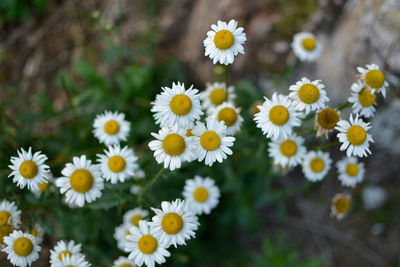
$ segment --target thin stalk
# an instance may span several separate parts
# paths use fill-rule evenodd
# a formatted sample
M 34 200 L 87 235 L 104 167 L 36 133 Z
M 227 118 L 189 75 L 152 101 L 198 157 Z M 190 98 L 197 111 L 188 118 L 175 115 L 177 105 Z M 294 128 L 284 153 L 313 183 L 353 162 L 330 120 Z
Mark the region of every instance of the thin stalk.
M 225 78 L 226 88 L 228 89 L 229 84 L 228 77 L 228 65 L 225 65 Z
M 138 203 L 139 207 L 142 207 L 142 201 L 144 193 L 156 182 L 161 175 L 165 169 L 166 168 L 161 168 L 157 173 L 149 182 L 140 192 L 138 196 Z

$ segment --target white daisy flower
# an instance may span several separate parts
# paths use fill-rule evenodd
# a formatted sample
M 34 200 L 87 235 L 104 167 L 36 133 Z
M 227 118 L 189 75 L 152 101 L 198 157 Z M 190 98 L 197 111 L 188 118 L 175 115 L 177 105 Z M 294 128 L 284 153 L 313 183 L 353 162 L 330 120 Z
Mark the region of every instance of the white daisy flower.
M 207 32 L 207 38 L 203 42 L 205 49 L 205 56 L 209 56 L 210 59 L 213 59 L 213 64 L 218 63 L 227 65 L 234 63 L 234 56 L 240 53 L 244 55 L 244 50 L 243 45 L 246 40 L 246 35 L 243 31 L 245 29 L 241 27 L 237 28 L 238 21 L 231 20 L 227 23 L 222 21 L 218 21 L 216 26 L 215 24 L 211 25 L 212 30 Z
M 202 101 L 202 105 L 204 109 L 208 111 L 208 115 L 212 115 L 211 114 L 212 109 L 226 102 L 233 102 L 236 96 L 234 92 L 234 88 L 232 85 L 227 88 L 225 83 L 221 83 L 216 82 L 212 83 L 207 83 L 206 85 L 206 89 L 202 92 L 200 94 L 200 98 Z
M 231 155 L 232 151 L 229 147 L 233 146 L 233 142 L 235 141 L 235 138 L 230 136 L 226 136 L 226 127 L 223 122 L 218 122 L 209 116 L 206 120 L 206 125 L 199 121 L 193 128 L 192 132 L 195 136 L 192 137 L 196 146 L 195 147 L 195 154 L 197 155 L 199 163 L 205 159 L 205 164 L 211 166 L 212 166 L 215 161 L 221 162 L 228 157 L 226 155 Z
M 113 236 L 117 243 L 117 247 L 122 251 L 125 251 L 125 245 L 128 240 L 127 237 L 130 233 L 131 234 L 129 230 L 132 226 L 132 224 L 130 223 L 123 223 L 115 228 Z
M 188 128 L 192 125 L 194 121 L 199 119 L 203 112 L 201 108 L 198 90 L 193 88 L 193 84 L 189 89 L 186 90 L 183 83 L 178 82 L 177 84 L 173 83 L 172 88 L 162 87 L 163 92 L 157 95 L 155 101 L 151 103 L 153 106 L 151 110 L 154 114 L 154 118 L 161 127 L 171 127 L 175 125 L 179 126 L 181 128 Z
M 354 188 L 357 184 L 362 182 L 364 177 L 365 170 L 364 163 L 356 161 L 358 160 L 354 157 L 346 157 L 341 160 L 337 162 L 336 166 L 338 170 L 339 175 L 338 178 L 342 185 Z
M 98 165 L 91 164 L 91 160 L 87 160 L 85 155 L 82 156 L 73 158 L 73 163 L 67 163 L 65 167 L 62 171 L 63 177 L 58 178 L 56 181 L 56 186 L 60 188 L 60 193 L 62 194 L 66 193 L 66 202 L 75 204 L 80 207 L 84 206 L 85 202 L 91 203 L 102 195 L 101 191 L 104 187 L 104 182 Z
M 153 227 L 152 232 L 167 248 L 171 245 L 177 246 L 178 245 L 186 245 L 185 241 L 195 236 L 195 232 L 199 226 L 198 219 L 192 212 L 188 207 L 187 203 L 179 199 L 171 202 L 164 201 L 160 204 L 162 209 L 151 208 L 157 214 L 152 218 L 152 222 L 149 222 L 149 225 Z
M 104 150 L 105 155 L 101 154 L 97 154 L 98 159 L 97 160 L 100 166 L 100 169 L 102 173 L 104 178 L 109 181 L 113 184 L 119 182 L 123 183 L 126 179 L 132 178 L 139 167 L 137 163 L 138 158 L 136 156 L 133 150 L 125 146 L 121 149 L 120 145 L 115 145 L 113 146 L 108 146 L 108 150 Z
M 257 125 L 257 127 L 261 129 L 264 135 L 268 138 L 277 139 L 281 137 L 286 138 L 292 134 L 292 128 L 301 125 L 300 119 L 298 118 L 299 114 L 292 108 L 292 103 L 288 97 L 283 95 L 279 95 L 275 92 L 272 96 L 271 100 L 265 97 L 265 102 L 260 106 L 258 106 L 260 112 L 256 113 L 254 119 Z
M 306 32 L 301 32 L 294 35 L 293 40 L 291 45 L 294 52 L 297 57 L 302 61 L 306 61 L 310 62 L 316 60 L 320 55 L 322 51 L 323 47 L 321 43 L 317 41 L 317 40 L 314 34 Z
M 20 227 L 8 224 L 3 224 L 5 225 L 0 225 L 0 249 L 5 245 L 4 240 L 5 237 L 9 236 L 12 232 L 18 228 Z
M 220 192 L 219 188 L 215 185 L 215 181 L 208 177 L 203 178 L 197 175 L 192 179 L 187 179 L 185 183 L 183 194 L 184 198 L 188 205 L 190 210 L 196 215 L 207 214 L 218 205 L 219 202 Z
M 385 80 L 385 76 L 381 70 L 380 69 L 378 65 L 374 64 L 370 64 L 365 66 L 367 68 L 357 67 L 357 69 L 360 74 L 362 80 L 367 88 L 372 90 L 372 95 L 376 92 L 382 92 L 383 97 L 386 97 L 386 89 L 389 85 L 387 81 Z
M 348 100 L 351 103 L 353 103 L 352 108 L 352 112 L 355 114 L 359 113 L 360 115 L 365 117 L 366 118 L 370 118 L 374 115 L 375 109 L 374 105 L 376 102 L 376 95 L 372 93 L 372 90 L 368 89 L 365 88 L 362 82 L 358 80 L 357 82 L 352 84 L 351 87 L 352 93 Z
M 176 125 L 172 127 L 164 127 L 160 129 L 158 133 L 151 133 L 151 135 L 157 139 L 150 142 L 148 147 L 154 152 L 154 156 L 156 160 L 159 164 L 164 162 L 164 168 L 168 168 L 171 170 L 180 169 L 182 162 L 189 162 L 195 159 L 195 155 L 193 151 L 195 144 L 192 139 L 186 136 L 186 129 L 178 128 Z
M 368 186 L 362 190 L 362 198 L 364 206 L 366 210 L 371 210 L 376 209 L 382 206 L 387 200 L 387 193 L 383 187 L 377 186 Z
M 314 182 L 322 180 L 326 175 L 329 172 L 332 161 L 329 155 L 329 153 L 325 153 L 321 151 L 309 151 L 304 157 L 302 167 L 303 172 L 307 180 Z
M 126 212 L 123 217 L 123 222 L 132 226 L 134 226 L 138 227 L 140 219 L 141 220 L 142 220 L 148 216 L 149 214 L 147 210 L 144 210 L 140 208 L 136 208 Z
M 130 122 L 125 120 L 125 114 L 116 112 L 106 111 L 103 113 L 97 115 L 94 121 L 93 127 L 94 127 L 93 133 L 100 143 L 103 143 L 108 146 L 111 145 L 118 144 L 122 141 L 126 141 L 129 134 L 130 128 Z
M 156 261 L 159 265 L 165 262 L 165 257 L 169 257 L 171 255 L 166 249 L 166 248 L 157 235 L 153 234 L 153 230 L 149 223 L 143 220 L 139 222 L 139 227 L 132 227 L 130 230 L 131 234 L 127 236 L 128 241 L 126 243 L 126 252 L 130 253 L 128 257 L 130 260 L 134 261 L 136 265 L 141 266 L 145 264 L 149 267 L 154 267 Z
M 226 130 L 226 134 L 229 135 L 233 135 L 240 130 L 241 125 L 243 121 L 243 117 L 240 114 L 241 108 L 237 108 L 231 103 L 226 102 L 220 105 L 216 108 L 212 110 L 211 114 L 213 114 L 211 116 L 219 122 L 223 121 L 227 127 Z
M 2 249 L 2 251 L 8 254 L 7 259 L 15 266 L 25 267 L 29 265 L 30 266 L 35 261 L 39 258 L 39 254 L 41 247 L 37 243 L 35 237 L 29 234 L 24 233 L 21 231 L 15 230 L 8 236 L 4 237 L 5 248 Z
M 301 163 L 306 153 L 306 149 L 304 145 L 304 139 L 301 137 L 294 134 L 286 138 L 282 138 L 270 142 L 268 150 L 269 151 L 269 155 L 273 160 L 275 165 L 279 165 L 284 168 L 289 167 L 294 167 Z
M 72 256 L 80 256 L 81 254 L 81 244 L 77 244 L 72 240 L 67 242 L 63 241 L 58 241 L 55 247 L 51 250 L 50 251 L 50 262 L 52 266 L 56 264 L 61 264 L 62 262 L 63 257 Z
M 335 109 L 327 107 L 325 108 L 320 110 L 316 115 L 314 121 L 314 129 L 317 130 L 316 137 L 318 137 L 324 135 L 327 140 L 328 138 L 329 133 L 333 131 L 340 119 L 340 112 Z
M 130 260 L 126 257 L 121 256 L 113 262 L 113 266 L 111 267 L 135 267 L 135 266 L 134 262 Z
M 20 216 L 21 212 L 16 205 L 15 202 L 11 202 L 6 200 L 4 200 L 0 202 L 0 226 L 5 225 L 16 225 L 20 223 Z
M 348 157 L 352 156 L 352 155 L 360 157 L 366 156 L 371 153 L 369 146 L 369 142 L 374 142 L 371 135 L 367 131 L 371 128 L 370 123 L 366 123 L 361 119 L 358 118 L 358 113 L 354 120 L 352 114 L 350 116 L 350 122 L 344 120 L 340 120 L 335 128 L 338 132 L 337 136 L 339 140 L 342 144 L 340 150 L 342 151 L 347 149 L 346 153 Z
M 36 197 L 40 197 L 40 195 L 47 191 L 51 184 L 54 183 L 55 180 L 52 172 L 51 171 L 47 173 L 47 181 L 39 183 L 38 185 L 38 189 L 32 189 L 32 191 L 35 195 Z
M 321 84 L 321 80 L 312 81 L 304 77 L 300 81 L 296 82 L 296 84 L 289 87 L 290 92 L 288 97 L 292 100 L 292 104 L 296 111 L 302 112 L 304 110 L 306 115 L 312 111 L 320 110 L 325 107 L 325 102 L 330 101 L 325 90 L 324 91 L 325 85 Z
M 331 217 L 335 217 L 339 220 L 343 219 L 350 210 L 351 206 L 351 199 L 350 195 L 346 194 L 342 194 L 338 193 L 340 194 L 336 194 L 332 200 L 331 209 Z
M 13 182 L 18 184 L 16 185 L 23 189 L 26 185 L 29 190 L 39 190 L 38 184 L 42 183 L 47 181 L 47 175 L 50 171 L 48 165 L 44 164 L 48 158 L 39 151 L 32 154 L 32 150 L 30 146 L 27 152 L 21 147 L 21 151 L 17 151 L 19 157 L 11 157 L 11 163 L 13 164 L 8 167 L 12 169 L 12 173 L 7 177 L 13 176 Z
M 41 244 L 43 240 L 44 235 L 45 233 L 43 229 L 40 225 L 41 224 L 35 223 L 33 227 L 31 229 L 30 234 L 36 238 L 37 244 Z
M 53 264 L 52 265 L 51 267 L 88 267 L 92 265 L 84 259 L 86 258 L 82 255 L 81 254 L 79 255 L 62 255 L 62 258 L 61 262 Z

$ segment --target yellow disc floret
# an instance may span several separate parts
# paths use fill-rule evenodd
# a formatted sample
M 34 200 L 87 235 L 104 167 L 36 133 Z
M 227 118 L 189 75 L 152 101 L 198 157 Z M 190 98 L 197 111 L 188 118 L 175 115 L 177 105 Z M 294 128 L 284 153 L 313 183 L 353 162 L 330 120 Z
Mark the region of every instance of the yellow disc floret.
M 14 251 L 18 256 L 25 257 L 31 254 L 33 250 L 33 245 L 32 241 L 28 238 L 24 237 L 20 237 L 14 241 L 13 248 Z
M 375 102 L 376 98 L 375 94 L 372 94 L 370 90 L 365 89 L 360 92 L 358 96 L 360 103 L 363 107 L 368 107 L 372 106 Z
M 365 76 L 365 80 L 366 84 L 372 88 L 380 88 L 384 85 L 385 79 L 385 77 L 382 71 L 373 69 L 368 71 Z
M 1 211 L 0 212 L 0 225 L 3 225 L 8 224 L 9 221 L 11 217 L 11 214 L 7 211 L 3 210 Z
M 313 51 L 315 49 L 316 45 L 316 40 L 314 38 L 308 37 L 310 38 L 305 38 L 302 43 L 304 49 L 306 49 L 308 51 Z
M 107 134 L 112 135 L 118 134 L 120 126 L 118 122 L 114 120 L 108 120 L 104 125 L 104 130 Z
M 276 105 L 270 109 L 269 116 L 270 121 L 274 124 L 280 126 L 284 125 L 289 119 L 289 112 L 287 108 L 281 105 Z
M 143 217 L 139 215 L 135 215 L 137 216 L 133 216 L 131 219 L 131 223 L 135 226 L 138 227 L 139 225 L 139 221 L 143 219 Z
M 178 134 L 173 133 L 166 136 L 163 141 L 162 144 L 165 153 L 171 156 L 176 156 L 181 154 L 185 151 L 186 147 L 186 144 L 184 138 Z
M 132 265 L 127 263 L 122 263 L 124 264 L 119 265 L 119 267 L 134 267 Z
M 70 177 L 70 184 L 72 189 L 80 193 L 85 193 L 91 189 L 93 185 L 94 181 L 94 179 L 92 175 L 88 170 L 84 169 L 78 169 L 74 171 Z
M 325 108 L 320 111 L 317 116 L 317 120 L 320 126 L 325 129 L 328 130 L 333 130 L 340 118 L 338 113 L 335 109 L 331 108 Z
M 187 129 L 186 135 L 187 137 L 196 136 L 192 133 L 192 129 Z
M 126 166 L 126 162 L 124 158 L 118 155 L 117 155 L 110 157 L 108 161 L 108 166 L 111 171 L 115 173 L 118 173 L 124 170 Z
M 325 166 L 325 162 L 321 158 L 317 157 L 317 158 L 312 159 L 310 163 L 310 167 L 313 172 L 318 173 L 322 172 L 324 170 Z
M 227 30 L 221 30 L 217 32 L 214 37 L 214 43 L 217 48 L 223 50 L 229 49 L 234 43 L 235 38 L 231 32 Z
M 307 104 L 312 104 L 316 102 L 319 98 L 319 90 L 316 85 L 310 84 L 305 84 L 301 86 L 298 92 L 298 95 L 301 101 Z
M 190 98 L 187 95 L 183 94 L 179 94 L 172 97 L 172 98 L 170 102 L 170 107 L 172 112 L 177 115 L 180 116 L 186 115 L 187 114 L 191 111 L 192 107 L 192 102 Z
M 208 192 L 206 188 L 202 187 L 197 187 L 193 193 L 193 198 L 198 202 L 205 202 L 208 198 Z
M 152 235 L 146 234 L 148 235 L 144 235 L 139 239 L 138 243 L 138 247 L 141 252 L 145 254 L 151 254 L 156 251 L 156 250 L 158 246 L 157 241 Z
M 210 101 L 216 106 L 220 105 L 221 104 L 227 100 L 227 94 L 225 90 L 221 88 L 217 88 L 212 91 L 210 95 Z
M 43 182 L 38 184 L 39 189 L 42 193 L 45 192 L 49 185 L 49 183 L 47 182 Z
M 34 161 L 30 160 L 26 160 L 20 165 L 19 169 L 20 173 L 23 177 L 27 179 L 31 179 L 35 177 L 37 175 L 38 171 L 38 167 L 36 163 Z
M 218 121 L 224 121 L 226 126 L 228 127 L 231 126 L 236 123 L 238 117 L 236 112 L 234 109 L 227 107 L 222 109 L 221 109 L 218 114 Z
M 4 242 L 4 237 L 8 236 L 13 232 L 13 228 L 9 225 L 0 225 L 0 245 L 6 244 Z
M 163 217 L 161 225 L 163 230 L 168 234 L 173 235 L 178 233 L 182 230 L 184 223 L 182 217 L 176 213 L 172 212 L 170 213 L 168 213 Z
M 215 132 L 213 131 L 207 131 L 203 133 L 200 138 L 200 143 L 202 147 L 206 150 L 211 151 L 215 150 L 220 146 L 221 140 L 220 136 Z
M 297 153 L 297 143 L 292 140 L 285 140 L 285 141 L 281 143 L 280 148 L 282 154 L 287 157 L 291 157 Z
M 357 164 L 353 163 L 349 163 L 346 167 L 346 171 L 347 175 L 348 175 L 352 177 L 356 176 L 358 173 L 359 169 Z
M 341 197 L 337 199 L 334 204 L 336 209 L 338 213 L 344 214 L 348 212 L 350 208 L 351 204 L 349 199 L 345 197 Z
M 66 250 L 67 251 L 63 251 L 59 253 L 58 258 L 61 262 L 64 256 L 64 258 L 65 258 L 69 256 L 70 258 L 72 255 L 72 253 L 71 252 Z
M 38 237 L 38 230 L 37 232 L 36 228 L 32 228 L 31 232 L 29 233 L 35 237 Z
M 347 132 L 347 137 L 350 143 L 355 146 L 359 146 L 363 144 L 365 141 L 367 137 L 367 136 L 366 132 L 364 128 L 358 125 L 354 125 L 350 127 Z

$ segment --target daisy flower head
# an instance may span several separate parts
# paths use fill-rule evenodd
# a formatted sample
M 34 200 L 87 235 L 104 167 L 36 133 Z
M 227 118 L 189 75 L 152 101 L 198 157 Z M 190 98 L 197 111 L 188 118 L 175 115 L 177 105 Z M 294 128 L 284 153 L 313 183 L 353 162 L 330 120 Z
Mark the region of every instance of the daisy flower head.
M 352 112 L 355 114 L 359 113 L 362 116 L 366 118 L 371 118 L 373 115 L 375 111 L 376 95 L 372 93 L 372 89 L 367 89 L 359 79 L 357 82 L 352 84 L 351 87 L 352 92 L 350 97 L 349 97 L 348 101 L 353 104 L 352 107 Z
M 219 188 L 215 185 L 215 181 L 208 177 L 203 178 L 197 175 L 192 179 L 187 179 L 185 183 L 183 194 L 184 198 L 188 205 L 190 210 L 196 215 L 207 214 L 218 205 L 219 202 L 220 192 Z
M 264 135 L 268 138 L 277 139 L 281 137 L 286 138 L 292 134 L 292 128 L 300 125 L 301 123 L 299 117 L 298 119 L 299 114 L 293 109 L 291 100 L 286 96 L 274 93 L 271 99 L 265 98 L 265 102 L 260 106 L 258 106 L 260 112 L 256 113 L 254 119 L 256 123 L 257 127 L 261 129 Z
M 346 194 L 344 194 L 338 193 L 340 194 L 336 194 L 332 200 L 331 205 L 331 217 L 335 217 L 339 220 L 343 219 L 350 210 L 351 206 L 351 199 L 350 195 Z
M 307 180 L 314 182 L 322 180 L 326 175 L 329 172 L 332 161 L 329 155 L 329 153 L 325 153 L 321 151 L 309 151 L 304 157 L 304 158 L 302 166 L 303 172 Z
M 77 244 L 72 240 L 67 242 L 62 240 L 57 242 L 56 246 L 51 250 L 50 251 L 50 262 L 52 266 L 57 264 L 61 264 L 63 259 L 64 258 L 68 256 L 80 256 L 81 254 L 81 244 Z
M 0 250 L 1 252 L 1 248 L 5 245 L 4 240 L 4 238 L 10 235 L 17 227 L 13 225 L 9 224 L 2 224 L 4 225 L 0 225 Z
M 198 90 L 193 88 L 193 84 L 187 91 L 183 83 L 172 83 L 172 88 L 162 87 L 163 92 L 157 95 L 155 101 L 151 103 L 154 106 L 150 109 L 154 114 L 153 116 L 158 124 L 162 127 L 171 127 L 175 125 L 179 126 L 181 128 L 189 128 L 195 120 L 198 120 L 203 113 L 200 103 L 200 97 L 198 93 Z
M 341 160 L 337 162 L 336 166 L 339 174 L 338 178 L 342 185 L 354 188 L 357 184 L 362 182 L 364 177 L 365 171 L 364 163 L 361 162 L 357 162 L 357 158 L 353 157 L 346 157 Z
M 300 112 L 304 110 L 306 115 L 312 111 L 320 110 L 325 107 L 325 102 L 330 101 L 325 90 L 324 91 L 325 85 L 322 84 L 321 80 L 312 81 L 304 77 L 301 80 L 296 82 L 296 84 L 290 86 L 289 89 L 290 90 L 289 97 L 292 101 L 293 106 L 295 110 Z
M 147 210 L 144 210 L 140 208 L 136 208 L 126 212 L 123 217 L 123 222 L 132 226 L 134 226 L 138 227 L 140 219 L 141 220 L 142 220 L 148 216 L 149 214 Z
M 234 63 L 234 58 L 238 53 L 244 54 L 244 50 L 243 43 L 247 40 L 246 35 L 244 32 L 244 28 L 240 27 L 237 27 L 238 22 L 234 20 L 230 20 L 229 23 L 219 21 L 215 24 L 211 25 L 212 30 L 207 32 L 207 38 L 203 42 L 205 49 L 205 56 L 209 56 L 209 58 L 213 60 L 213 64 L 218 63 L 228 65 Z
M 327 140 L 328 138 L 329 133 L 333 131 L 340 119 L 340 112 L 335 109 L 328 107 L 325 108 L 320 110 L 316 115 L 314 121 L 314 129 L 317 130 L 316 136 L 318 137 L 324 135 Z
M 206 85 L 206 89 L 202 92 L 200 94 L 200 99 L 202 100 L 202 104 L 203 108 L 207 110 L 209 116 L 211 113 L 212 109 L 226 102 L 232 102 L 235 98 L 236 96 L 234 92 L 234 88 L 232 85 L 227 88 L 225 83 L 221 83 L 216 82 L 212 83 L 207 83 Z
M 43 229 L 40 225 L 39 223 L 35 223 L 33 227 L 31 229 L 30 234 L 35 237 L 38 244 L 41 244 L 43 240 L 44 235 L 45 233 Z
M 150 133 L 157 139 L 149 142 L 149 148 L 154 152 L 154 156 L 156 160 L 159 164 L 164 162 L 164 168 L 168 168 L 171 170 L 180 169 L 182 162 L 189 162 L 195 159 L 195 155 L 193 152 L 195 144 L 191 138 L 187 137 L 187 129 L 180 128 L 176 125 L 172 127 L 164 127 L 160 129 L 158 133 Z
M 94 121 L 93 125 L 94 129 L 93 132 L 95 136 L 99 141 L 101 143 L 103 143 L 108 146 L 111 145 L 118 144 L 122 141 L 126 141 L 129 134 L 130 128 L 130 122 L 126 121 L 124 113 L 113 112 L 109 111 L 105 111 L 105 112 L 97 115 Z
M 371 153 L 369 146 L 369 142 L 374 142 L 371 135 L 367 131 L 371 128 L 370 123 L 365 123 L 362 119 L 358 119 L 358 113 L 355 118 L 353 118 L 351 113 L 349 122 L 345 120 L 340 120 L 335 128 L 338 132 L 337 136 L 339 140 L 342 144 L 340 150 L 342 151 L 347 149 L 346 153 L 348 157 L 353 156 L 364 157 Z
M 199 225 L 197 216 L 190 210 L 186 202 L 179 199 L 175 199 L 177 200 L 171 202 L 163 201 L 161 204 L 161 209 L 157 209 L 153 208 L 152 209 L 156 214 L 149 223 L 153 228 L 154 235 L 158 236 L 160 242 L 164 243 L 167 248 L 171 245 L 177 246 L 178 245 L 186 245 L 185 241 L 195 236 L 195 232 Z
M 132 178 L 135 174 L 139 167 L 137 161 L 138 159 L 135 154 L 133 150 L 125 146 L 122 149 L 119 144 L 112 146 L 108 146 L 107 150 L 104 150 L 105 154 L 97 154 L 99 165 L 104 178 L 114 184 L 118 182 L 123 182 L 127 179 Z
M 20 221 L 20 216 L 21 212 L 13 201 L 12 202 L 5 200 L 4 200 L 0 202 L 0 226 L 5 225 L 17 225 Z
M 132 233 L 128 230 L 132 227 L 132 224 L 130 223 L 123 223 L 115 228 L 113 236 L 117 243 L 117 247 L 122 251 L 125 251 L 125 245 L 128 240 L 127 237 L 127 236 Z
M 363 189 L 362 194 L 362 198 L 365 209 L 370 210 L 372 210 L 381 207 L 387 201 L 388 197 L 388 195 L 386 191 L 383 187 L 379 186 L 368 186 Z
M 127 257 L 120 256 L 120 257 L 113 262 L 113 266 L 111 267 L 135 267 L 135 263 L 127 258 Z
M 322 51 L 323 47 L 321 43 L 317 40 L 314 34 L 306 32 L 302 32 L 295 34 L 291 45 L 295 54 L 300 60 L 304 62 L 305 61 L 309 62 L 314 61 L 319 57 Z
M 223 121 L 225 124 L 227 128 L 226 129 L 226 134 L 229 135 L 233 135 L 240 130 L 241 125 L 243 121 L 243 117 L 240 114 L 241 108 L 237 108 L 231 103 L 223 103 L 213 110 L 211 116 L 219 122 Z
M 62 255 L 62 261 L 51 266 L 58 267 L 71 267 L 69 266 L 76 267 L 90 267 L 91 265 L 90 263 L 86 261 L 84 255 L 78 254 L 80 255 Z
M 165 258 L 171 255 L 166 249 L 165 245 L 161 242 L 158 236 L 153 233 L 153 229 L 148 222 L 142 220 L 139 223 L 139 227 L 132 227 L 130 230 L 131 234 L 127 236 L 128 241 L 126 243 L 126 252 L 130 253 L 128 257 L 131 261 L 135 262 L 136 266 L 141 266 L 145 264 L 149 267 L 154 267 L 155 263 L 161 264 L 165 262 Z
M 41 195 L 42 194 L 48 190 L 51 184 L 55 181 L 53 173 L 51 171 L 47 173 L 47 181 L 39 183 L 38 185 L 38 189 L 33 189 L 32 191 L 35 195 L 36 197 L 40 197 Z
M 219 122 L 214 119 L 208 116 L 205 124 L 199 121 L 194 127 L 192 131 L 194 135 L 192 138 L 195 144 L 195 154 L 197 155 L 199 163 L 205 159 L 205 165 L 212 166 L 215 161 L 221 162 L 228 157 L 227 156 L 233 153 L 230 148 L 235 140 L 235 138 L 230 136 L 226 136 L 226 128 L 224 122 Z
M 73 157 L 73 163 L 67 163 L 62 171 L 63 177 L 58 178 L 56 181 L 56 186 L 60 188 L 60 193 L 62 194 L 66 193 L 66 202 L 75 204 L 80 207 L 84 206 L 85 202 L 90 203 L 102 195 L 101 191 L 104 187 L 104 182 L 98 165 L 92 164 L 91 160 L 87 160 L 85 154 L 80 157 Z
M 8 254 L 7 258 L 13 265 L 23 267 L 30 265 L 39 258 L 39 254 L 41 247 L 37 243 L 35 237 L 29 234 L 24 233 L 18 230 L 14 230 L 9 236 L 4 237 L 5 249 L 4 247 L 2 251 Z
M 33 153 L 30 146 L 27 152 L 22 147 L 20 151 L 17 151 L 19 157 L 11 157 L 11 163 L 13 164 L 8 167 L 12 169 L 12 173 L 7 177 L 13 176 L 13 182 L 18 184 L 16 185 L 23 189 L 26 185 L 29 190 L 38 190 L 39 188 L 38 184 L 45 182 L 47 182 L 47 175 L 50 171 L 48 165 L 44 164 L 47 159 L 48 159 L 46 155 L 40 153 L 40 151 Z
M 380 69 L 378 65 L 374 64 L 370 64 L 365 67 L 366 68 L 358 67 L 357 69 L 360 74 L 361 79 L 364 83 L 364 84 L 367 88 L 372 90 L 371 93 L 373 94 L 376 92 L 382 92 L 383 97 L 386 97 L 386 89 L 389 85 L 387 81 L 385 80 L 385 76 L 384 74 Z
M 283 168 L 290 167 L 294 167 L 301 163 L 306 153 L 306 149 L 304 145 L 304 139 L 301 137 L 294 134 L 286 138 L 281 138 L 273 141 L 269 143 L 269 147 L 268 149 L 270 158 L 273 158 L 274 165 L 279 165 Z

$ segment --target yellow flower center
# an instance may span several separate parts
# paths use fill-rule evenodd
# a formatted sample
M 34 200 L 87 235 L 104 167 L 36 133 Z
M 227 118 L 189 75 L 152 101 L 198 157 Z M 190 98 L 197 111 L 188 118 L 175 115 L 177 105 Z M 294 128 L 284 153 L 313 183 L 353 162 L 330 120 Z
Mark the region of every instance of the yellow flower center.
M 325 163 L 324 162 L 321 158 L 317 157 L 317 158 L 312 159 L 310 163 L 310 167 L 313 172 L 318 173 L 322 172 L 323 171 L 325 167 Z
M 168 234 L 173 235 L 178 233 L 182 230 L 184 223 L 182 217 L 176 213 L 172 212 L 170 213 L 168 213 L 163 217 L 161 225 L 163 230 Z
M 349 163 L 346 167 L 346 172 L 349 176 L 353 177 L 357 175 L 359 170 L 358 165 L 354 163 Z
M 38 167 L 36 163 L 34 161 L 30 160 L 26 160 L 20 165 L 19 169 L 20 173 L 23 177 L 27 179 L 31 179 L 35 177 L 37 175 L 38 171 Z
M 120 127 L 118 122 L 114 120 L 110 120 L 106 122 L 104 126 L 104 130 L 107 134 L 112 135 L 114 135 L 118 133 Z
M 333 130 L 340 118 L 338 112 L 332 108 L 325 108 L 320 111 L 317 116 L 317 120 L 320 126 L 325 129 L 328 130 Z
M 119 265 L 119 267 L 134 267 L 130 264 L 126 263 Z
M 116 155 L 109 158 L 108 165 L 109 168 L 112 172 L 117 173 L 118 173 L 124 170 L 126 166 L 126 162 L 124 158 L 118 155 Z
M 310 38 L 305 38 L 302 43 L 304 49 L 305 49 L 309 51 L 311 51 L 315 49 L 316 45 L 316 40 L 314 38 L 308 37 Z
M 5 244 L 4 241 L 4 237 L 8 236 L 9 235 L 13 232 L 13 228 L 9 225 L 0 225 L 0 245 L 4 245 Z
M 33 227 L 30 234 L 34 236 L 34 237 L 38 237 L 38 231 L 34 228 Z
M 368 107 L 372 106 L 375 102 L 376 98 L 375 94 L 372 94 L 370 90 L 365 89 L 360 92 L 358 96 L 360 102 L 363 107 Z
M 77 192 L 82 193 L 84 193 L 88 191 L 92 188 L 94 181 L 92 174 L 87 170 L 85 169 L 78 169 L 74 171 L 70 177 L 70 182 L 71 188 Z
M 281 143 L 280 148 L 282 154 L 287 157 L 291 157 L 297 153 L 297 144 L 292 140 L 285 140 L 285 141 Z
M 380 88 L 384 85 L 385 79 L 385 77 L 382 71 L 378 70 L 371 70 L 367 72 L 365 76 L 365 80 L 366 84 L 372 88 Z
M 4 211 L 0 211 L 0 225 L 3 225 L 8 224 L 10 217 L 11 219 L 11 215 L 8 211 L 2 210 Z
M 363 144 L 367 137 L 366 130 L 365 132 L 364 128 L 358 125 L 354 125 L 349 128 L 347 133 L 347 137 L 350 143 L 355 146 L 358 146 Z
M 33 250 L 33 245 L 32 241 L 28 238 L 24 237 L 20 237 L 14 241 L 13 248 L 14 251 L 18 256 L 25 257 L 31 254 Z
M 138 227 L 139 225 L 139 221 L 143 219 L 143 217 L 139 215 L 135 215 L 137 216 L 133 216 L 131 219 L 131 223 L 135 226 Z
M 229 49 L 234 43 L 235 38 L 231 32 L 227 30 L 221 30 L 217 32 L 214 37 L 214 43 L 217 48 L 223 50 Z
M 193 193 L 193 197 L 197 202 L 201 202 L 201 203 L 205 202 L 208 198 L 208 192 L 206 188 L 202 187 L 197 187 Z
M 192 134 L 192 129 L 187 129 L 186 136 L 189 137 L 194 136 L 193 132 Z
M 47 182 L 43 182 L 38 184 L 39 189 L 41 192 L 45 192 L 49 185 L 49 183 Z
M 162 143 L 163 148 L 166 154 L 173 156 L 176 156 L 181 154 L 185 151 L 186 147 L 186 144 L 184 138 L 178 134 L 172 133 L 174 134 L 170 134 L 165 137 Z
M 351 206 L 349 199 L 345 197 L 341 197 L 336 200 L 334 204 L 336 209 L 338 213 L 344 214 L 348 212 L 350 208 L 350 204 Z
M 221 140 L 220 136 L 215 132 L 213 131 L 207 131 L 203 133 L 200 138 L 200 143 L 202 147 L 206 150 L 211 151 L 215 150 L 220 146 Z
M 227 97 L 227 94 L 225 90 L 221 88 L 217 88 L 212 91 L 210 95 L 210 99 L 213 104 L 217 106 L 221 104 L 226 101 Z
M 260 109 L 257 107 L 263 105 L 263 102 L 261 101 L 255 101 L 251 107 L 250 109 L 250 113 L 253 115 L 255 115 L 255 114 L 260 112 Z
M 179 94 L 172 97 L 172 98 L 170 102 L 170 107 L 172 112 L 177 115 L 180 116 L 186 115 L 187 114 L 191 111 L 192 107 L 192 102 L 190 98 L 187 95 L 183 94 Z
M 301 101 L 307 104 L 311 104 L 316 102 L 319 98 L 319 90 L 315 85 L 311 84 L 303 84 L 305 85 L 301 86 L 298 92 L 299 97 Z
M 67 256 L 71 257 L 72 255 L 72 253 L 71 252 L 66 250 L 67 251 L 63 251 L 59 253 L 58 258 L 61 262 L 64 255 L 64 258 L 68 257 Z
M 284 125 L 289 119 L 289 112 L 287 108 L 281 105 L 277 105 L 270 109 L 269 116 L 270 121 L 274 124 L 280 126 Z
M 236 112 L 234 109 L 227 107 L 219 111 L 218 116 L 218 121 L 224 121 L 226 126 L 228 127 L 231 126 L 236 123 L 238 117 Z
M 143 235 L 139 240 L 138 243 L 138 247 L 141 252 L 145 254 L 151 254 L 155 251 L 156 251 L 158 244 L 157 245 L 157 240 L 152 236 L 148 234 L 147 235 Z

